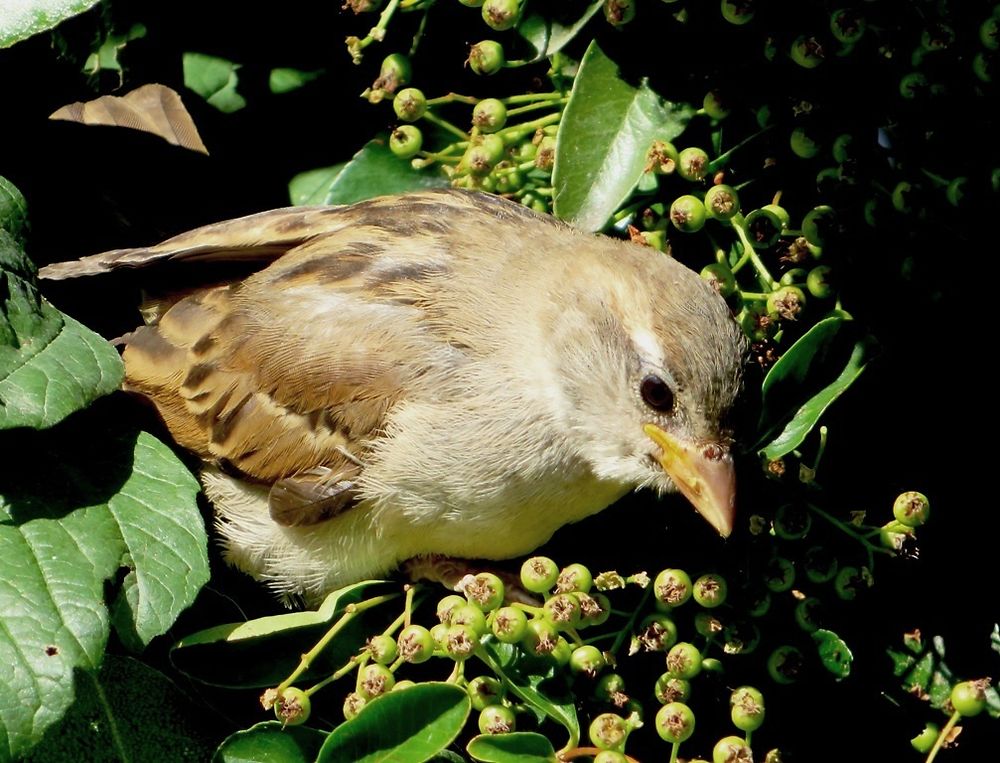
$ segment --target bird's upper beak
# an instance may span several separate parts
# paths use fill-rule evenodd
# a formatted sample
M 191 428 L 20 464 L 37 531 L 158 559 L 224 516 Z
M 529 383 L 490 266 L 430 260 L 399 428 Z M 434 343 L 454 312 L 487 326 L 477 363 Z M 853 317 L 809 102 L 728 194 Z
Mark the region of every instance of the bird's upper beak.
M 693 504 L 696 509 L 723 537 L 729 536 L 733 528 L 735 509 L 735 472 L 732 457 L 728 449 L 716 444 L 696 446 L 679 440 L 654 424 L 646 424 L 643 431 L 662 449 L 658 459 L 662 467 L 684 496 Z

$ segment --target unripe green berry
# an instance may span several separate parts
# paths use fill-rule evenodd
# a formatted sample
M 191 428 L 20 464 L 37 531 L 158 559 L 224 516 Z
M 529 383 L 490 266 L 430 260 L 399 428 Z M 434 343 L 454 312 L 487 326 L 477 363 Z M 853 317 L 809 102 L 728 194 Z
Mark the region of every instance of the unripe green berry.
M 812 583 L 824 583 L 833 579 L 837 573 L 839 564 L 835 555 L 823 546 L 815 546 L 808 549 L 804 557 L 804 561 L 806 576 Z
M 416 126 L 410 125 L 402 125 L 394 130 L 390 135 L 389 144 L 390 149 L 394 155 L 402 159 L 408 159 L 413 157 L 421 150 L 422 144 L 422 133 Z
M 473 709 L 481 712 L 486 706 L 498 704 L 503 694 L 501 681 L 491 676 L 478 676 L 470 681 L 467 687 L 467 692 L 470 698 Z
M 721 93 L 717 90 L 712 90 L 705 94 L 703 98 L 703 109 L 710 118 L 717 120 L 723 119 L 729 115 L 730 109 L 723 99 Z
M 442 655 L 446 654 L 448 630 L 451 626 L 446 623 L 438 623 L 428 630 L 434 644 L 434 655 Z
M 476 575 L 471 581 L 467 582 L 464 590 L 467 600 L 484 612 L 488 612 L 497 608 L 504 602 L 505 588 L 501 579 L 496 574 L 483 572 Z
M 384 665 L 374 663 L 363 666 L 359 671 L 356 690 L 358 694 L 368 700 L 386 693 L 393 687 L 395 680 L 393 673 Z
M 812 519 L 811 514 L 800 505 L 784 504 L 778 509 L 773 523 L 776 537 L 786 540 L 797 540 L 806 536 L 811 528 Z
M 790 50 L 790 56 L 793 61 L 800 66 L 807 69 L 815 68 L 822 64 L 825 58 L 825 53 L 823 47 L 815 37 L 800 36 L 793 43 Z
M 945 194 L 946 198 L 951 205 L 957 207 L 961 205 L 965 196 L 965 189 L 968 183 L 968 177 L 961 176 L 951 180 L 946 188 Z
M 528 619 L 524 611 L 517 608 L 508 606 L 496 610 L 491 617 L 491 629 L 495 637 L 503 643 L 519 643 L 527 633 Z
M 559 569 L 555 562 L 547 557 L 537 556 L 528 559 L 523 563 L 520 572 L 521 585 L 528 591 L 534 593 L 543 593 L 552 589 L 558 580 Z
M 516 728 L 516 718 L 513 710 L 503 705 L 495 704 L 486 707 L 481 711 L 478 720 L 478 726 L 480 733 L 493 735 L 513 732 Z
M 981 25 L 979 29 L 979 36 L 981 44 L 987 49 L 993 51 L 1000 49 L 1000 20 L 995 16 L 990 16 Z
M 906 526 L 912 528 L 919 527 L 926 523 L 929 518 L 929 502 L 926 496 L 916 491 L 909 491 L 901 494 L 896 498 L 893 507 L 893 514 L 897 521 Z
M 654 685 L 654 695 L 661 704 L 668 704 L 672 702 L 687 702 L 691 694 L 691 685 L 690 681 L 674 676 L 670 673 L 666 672 L 659 677 Z
M 817 141 L 802 127 L 798 127 L 793 130 L 790 135 L 789 144 L 792 151 L 795 155 L 805 159 L 809 159 L 814 157 L 820 152 L 820 147 Z
M 460 606 L 456 606 L 451 612 L 450 625 L 455 626 L 455 625 L 466 626 L 478 636 L 484 635 L 489 629 L 487 624 L 485 615 L 479 607 L 473 604 L 466 603 Z
M 464 606 L 468 603 L 465 598 L 456 594 L 449 594 L 441 599 L 438 603 L 436 609 L 436 615 L 439 622 L 450 624 L 452 613 L 456 607 Z
M 309 718 L 311 711 L 311 702 L 309 696 L 301 689 L 293 686 L 286 688 L 280 692 L 275 700 L 273 708 L 276 717 L 284 726 L 296 726 L 305 723 Z
M 693 595 L 696 602 L 703 607 L 710 608 L 718 607 L 725 602 L 728 588 L 726 581 L 721 575 L 712 573 L 703 575 L 696 580 L 693 586 Z
M 742 731 L 751 732 L 759 728 L 764 720 L 765 712 L 763 694 L 753 686 L 742 686 L 733 691 L 730 699 L 731 713 L 731 718 L 735 726 Z
M 744 226 L 752 246 L 756 249 L 768 249 L 777 242 L 784 227 L 783 223 L 780 217 L 772 211 L 764 208 L 751 210 L 745 217 Z
M 614 673 L 606 673 L 598 679 L 594 689 L 594 697 L 600 701 L 612 703 L 621 708 L 628 701 L 628 697 L 625 692 L 625 682 L 621 675 Z
M 702 669 L 702 656 L 696 646 L 688 642 L 680 642 L 671 648 L 666 657 L 666 663 L 669 673 L 675 677 L 689 680 L 695 677 Z
M 921 732 L 910 740 L 911 746 L 918 752 L 922 754 L 928 754 L 935 744 L 940 733 L 939 725 L 932 723 L 927 723 Z
M 396 659 L 398 652 L 397 643 L 391 636 L 383 635 L 374 636 L 368 640 L 366 647 L 375 662 L 384 665 L 390 664 Z
M 834 579 L 834 583 L 835 591 L 839 598 L 846 601 L 855 599 L 861 589 L 863 582 L 859 568 L 852 566 L 845 566 L 838 571 Z
M 833 12 L 830 17 L 830 30 L 834 37 L 840 42 L 847 44 L 853 44 L 860 40 L 866 29 L 866 21 L 855 9 L 841 9 Z
M 407 679 L 403 679 L 396 682 L 393 686 L 391 690 L 393 692 L 397 692 L 404 689 L 411 688 L 417 684 L 412 680 Z
M 843 164 L 855 158 L 853 149 L 854 143 L 854 136 L 848 132 L 837 136 L 832 145 L 832 154 L 835 161 L 841 164 Z
M 579 598 L 573 593 L 561 593 L 550 597 L 543 605 L 545 616 L 560 630 L 574 627 L 579 624 L 582 614 Z
M 709 638 L 723 631 L 724 626 L 721 620 L 709 611 L 698 611 L 694 617 L 694 624 L 696 632 L 700 635 Z
M 547 172 L 553 169 L 556 151 L 556 138 L 552 136 L 544 136 L 538 143 L 535 159 L 535 167 Z
M 562 569 L 557 580 L 556 589 L 556 593 L 576 592 L 589 593 L 593 584 L 593 576 L 589 569 L 583 564 L 575 563 Z
M 703 202 L 694 195 L 684 195 L 675 199 L 670 208 L 670 219 L 675 228 L 683 232 L 691 233 L 696 232 L 704 226 L 706 219 L 706 211 Z
M 817 246 L 822 246 L 836 233 L 838 225 L 836 211 L 828 205 L 820 205 L 809 211 L 802 220 L 802 232 L 808 243 Z
M 930 52 L 942 50 L 949 47 L 954 43 L 956 36 L 954 29 L 948 25 L 940 22 L 937 22 L 930 25 L 922 31 L 921 38 L 921 47 Z
M 721 220 L 729 220 L 741 211 L 737 192 L 730 186 L 723 184 L 713 185 L 706 193 L 704 203 L 708 214 L 713 218 Z
M 696 147 L 689 147 L 680 151 L 678 158 L 678 166 L 677 170 L 679 175 L 686 180 L 693 181 L 699 181 L 704 178 L 708 171 L 709 159 L 708 155 L 703 149 Z
M 689 575 L 684 570 L 669 568 L 659 572 L 653 582 L 653 593 L 657 599 L 672 608 L 679 606 L 684 603 L 691 597 L 693 590 L 693 585 Z
M 713 749 L 713 763 L 749 763 L 753 760 L 750 748 L 744 739 L 737 736 L 727 736 L 717 742 Z
M 427 106 L 426 99 L 422 91 L 416 88 L 404 88 L 397 93 L 393 101 L 393 108 L 398 118 L 407 122 L 412 122 L 421 118 L 426 111 Z
M 486 176 L 503 157 L 504 147 L 503 140 L 498 135 L 488 134 L 480 136 L 479 141 L 469 146 L 458 167 L 465 169 L 475 176 Z
M 492 40 L 485 40 L 471 46 L 467 62 L 474 73 L 486 76 L 494 74 L 505 66 L 505 55 L 503 47 L 500 43 Z
M 521 2 L 517 0 L 484 0 L 481 9 L 483 19 L 493 30 L 503 31 L 514 27 L 520 19 L 521 11 Z
M 736 292 L 737 288 L 737 283 L 735 277 L 730 268 L 726 264 L 717 262 L 706 265 L 700 272 L 700 276 L 704 280 L 721 296 L 725 298 L 730 296 Z
M 754 18 L 755 4 L 754 0 L 722 0 L 721 5 L 721 13 L 724 19 L 728 22 L 735 25 L 742 25 L 746 24 Z
M 635 4 L 637 0 L 604 0 L 603 5 L 603 10 L 606 21 L 613 26 L 618 27 L 625 25 L 634 19 L 636 10 Z
M 689 739 L 695 730 L 695 715 L 686 704 L 679 702 L 671 702 L 661 707 L 656 715 L 655 726 L 658 734 L 666 742 L 677 744 Z
M 807 276 L 806 283 L 807 289 L 812 296 L 821 299 L 832 297 L 835 291 L 832 281 L 832 277 L 833 269 L 829 266 L 821 265 L 810 270 Z
M 614 713 L 604 713 L 597 716 L 590 725 L 588 732 L 589 738 L 592 744 L 602 750 L 622 750 L 627 737 L 631 730 L 627 720 Z
M 355 692 L 351 692 L 346 696 L 343 706 L 343 714 L 346 720 L 353 720 L 363 708 L 367 702 L 367 700 Z
M 556 647 L 559 635 L 556 626 L 546 618 L 538 618 L 529 620 L 527 630 L 522 645 L 526 652 L 540 656 L 550 654 Z
M 768 295 L 766 304 L 768 312 L 784 320 L 797 320 L 806 307 L 806 298 L 803 290 L 795 286 L 782 286 Z
M 978 79 L 987 84 L 992 82 L 995 76 L 997 57 L 994 51 L 978 51 L 973 58 L 972 65 L 973 72 Z
M 783 286 L 801 283 L 807 275 L 807 271 L 803 268 L 793 268 L 783 274 L 778 283 Z
M 412 624 L 403 628 L 397 636 L 397 646 L 398 654 L 408 663 L 416 664 L 426 661 L 433 655 L 436 644 L 432 633 L 426 628 L 420 625 Z M 445 628 L 449 627 L 444 623 L 440 623 Z
M 786 645 L 777 647 L 768 657 L 767 666 L 771 679 L 780 684 L 791 684 L 797 680 L 803 668 L 803 654 L 794 646 Z
M 479 101 L 473 108 L 472 125 L 484 133 L 493 133 L 504 127 L 507 117 L 507 108 L 500 100 L 493 98 L 489 98 Z
M 813 597 L 808 597 L 797 603 L 795 610 L 795 619 L 800 628 L 809 633 L 815 632 L 820 626 L 820 612 L 822 605 L 820 599 Z
M 678 633 L 677 627 L 671 618 L 663 614 L 651 614 L 644 618 L 639 628 L 637 639 L 646 651 L 666 651 L 677 643 Z
M 661 175 L 666 175 L 674 173 L 677 168 L 679 160 L 679 152 L 671 142 L 667 141 L 657 140 L 653 144 L 648 153 L 647 158 L 647 169 Z
M 611 614 L 611 603 L 607 596 L 598 592 L 591 594 L 576 593 L 581 607 L 581 621 L 579 627 L 583 628 L 594 625 L 600 625 L 607 621 Z
M 726 654 L 749 654 L 756 650 L 759 645 L 761 636 L 759 628 L 750 621 L 741 620 L 726 625 L 723 631 L 722 638 L 724 644 L 723 649 Z
M 593 763 L 627 763 L 628 759 L 624 753 L 618 751 L 608 750 L 601 750 L 593 759 Z
M 479 645 L 479 634 L 472 628 L 466 625 L 457 624 L 449 626 L 446 636 L 444 650 L 447 656 L 458 663 L 470 657 Z
M 912 204 L 911 200 L 915 192 L 914 186 L 910 183 L 906 181 L 901 181 L 896 184 L 891 194 L 892 205 L 898 212 L 905 213 L 909 213 L 912 208 Z
M 950 700 L 953 707 L 962 717 L 973 717 L 979 715 L 987 706 L 986 691 L 989 685 L 989 679 L 981 679 L 957 683 L 951 690 Z
M 399 53 L 393 53 L 385 57 L 380 67 L 379 77 L 373 85 L 373 89 L 379 89 L 389 93 L 394 93 L 401 87 L 409 83 L 412 76 L 412 66 L 408 57 Z
M 604 668 L 607 663 L 606 659 L 599 649 L 591 645 L 583 645 L 573 650 L 569 662 L 570 668 L 573 673 L 580 674 L 593 678 Z

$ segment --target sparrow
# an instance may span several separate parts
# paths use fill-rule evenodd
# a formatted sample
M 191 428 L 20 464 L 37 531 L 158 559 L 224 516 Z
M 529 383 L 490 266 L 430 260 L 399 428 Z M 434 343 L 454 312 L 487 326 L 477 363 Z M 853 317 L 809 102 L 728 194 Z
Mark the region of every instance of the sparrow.
M 600 511 L 634 489 L 682 493 L 722 536 L 732 532 L 736 484 L 726 419 L 740 388 L 746 343 L 724 300 L 692 270 L 653 248 L 584 232 L 494 195 L 447 190 L 382 197 L 345 206 L 283 208 L 199 228 L 147 248 L 121 249 L 43 268 L 43 278 L 60 279 L 167 263 L 197 272 L 202 263 L 232 261 L 260 268 L 248 276 L 156 297 L 143 307 L 146 324 L 124 337 L 125 389 L 151 400 L 176 443 L 202 458 L 201 483 L 213 506 L 225 559 L 285 596 L 311 601 L 351 582 L 384 576 L 410 559 L 508 559 L 532 552 L 561 527 Z

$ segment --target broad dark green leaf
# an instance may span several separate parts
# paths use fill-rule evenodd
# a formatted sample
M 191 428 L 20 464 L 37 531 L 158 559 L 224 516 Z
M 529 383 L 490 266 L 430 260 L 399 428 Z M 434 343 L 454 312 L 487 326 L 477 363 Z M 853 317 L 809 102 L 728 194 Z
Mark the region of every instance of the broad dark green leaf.
M 387 593 L 386 587 L 392 585 L 381 581 L 364 581 L 331 593 L 319 609 L 265 617 L 246 622 L 221 625 L 185 637 L 171 648 L 170 659 L 176 668 L 202 683 L 232 688 L 262 688 L 277 685 L 298 665 L 300 655 L 312 648 L 348 605 L 376 595 Z M 322 676 L 342 666 L 378 628 L 378 624 L 391 619 L 398 610 L 389 604 L 392 613 L 388 617 L 381 606 L 356 617 L 320 655 L 305 677 Z
M 580 728 L 573 698 L 561 687 L 545 686 L 550 674 L 543 675 L 537 672 L 536 661 L 522 659 L 514 646 L 488 640 L 478 654 L 497 676 L 501 678 L 510 690 L 519 697 L 532 709 L 541 715 L 563 726 L 570 735 L 566 747 L 574 747 L 580 740 Z
M 281 94 L 294 91 L 300 88 L 324 74 L 324 70 L 305 71 L 291 68 L 275 68 L 270 71 L 268 84 L 271 92 L 275 94 Z
M 908 691 L 914 691 L 925 692 L 929 689 L 934 671 L 934 667 L 935 663 L 934 656 L 931 652 L 927 652 L 915 663 L 910 671 L 904 676 L 903 683 L 903 688 Z
M 583 58 L 559 127 L 553 176 L 555 215 L 586 231 L 599 231 L 632 192 L 645 170 L 648 152 L 655 139 L 671 140 L 681 134 L 694 111 L 689 105 L 664 102 L 642 80 L 637 87 L 622 80 L 617 67 L 593 41 Z
M 163 674 L 133 659 L 108 654 L 97 674 L 87 671 L 77 671 L 75 702 L 61 722 L 49 730 L 41 742 L 24 760 L 31 763 L 65 763 L 69 761 L 86 761 L 90 763 L 160 763 L 164 761 L 205 761 L 211 755 L 213 744 L 209 741 L 219 720 L 212 717 Z
M 776 459 L 797 448 L 816 425 L 827 408 L 851 386 L 877 351 L 876 341 L 852 321 L 841 317 L 830 317 L 818 322 L 788 349 L 768 373 L 762 386 L 762 411 L 759 426 L 761 437 L 758 447 L 767 459 Z
M 4 177 L 0 175 L 0 229 L 6 230 L 18 244 L 23 244 L 24 236 L 27 226 L 27 205 L 24 197 L 16 186 Z
M 185 52 L 182 58 L 184 85 L 204 98 L 209 103 L 223 113 L 231 113 L 246 107 L 246 100 L 237 92 L 238 78 L 237 71 L 241 66 L 225 59 L 194 52 Z
M 250 728 L 236 733 L 227 738 L 217 750 L 213 759 L 214 763 L 310 763 L 314 761 L 327 735 L 320 731 L 306 727 L 285 727 L 277 721 L 270 721 L 257 724 Z
M 524 63 L 539 61 L 557 52 L 570 42 L 603 5 L 603 0 L 592 0 L 588 5 L 582 6 L 578 3 L 556 4 L 546 8 L 545 14 L 535 13 L 528 14 L 519 24 L 516 31 L 532 47 L 532 53 Z
M 466 747 L 467 751 L 472 758 L 483 763 L 553 763 L 557 760 L 555 751 L 548 738 L 538 733 L 526 732 L 517 732 L 508 734 L 492 735 L 481 735 L 473 738 Z
M 35 284 L 35 269 L 10 234 L 0 228 L 0 430 L 22 427 L 42 428 L 51 426 L 100 397 L 118 388 L 123 375 L 123 367 L 117 352 L 109 343 L 71 318 L 63 315 L 41 297 Z
M 916 659 L 912 654 L 891 648 L 886 650 L 893 664 L 893 675 L 897 677 L 901 677 L 915 665 Z
M 22 0 L 18 2 L 4 2 L 0 8 L 0 48 L 6 48 L 37 33 L 53 28 L 66 19 L 83 12 L 97 4 L 99 0 Z
M 0 612 L 4 613 L 0 639 L 0 731 L 12 756 L 26 752 L 72 703 L 74 669 L 95 670 L 100 663 L 112 621 L 127 644 L 142 645 L 166 630 L 208 579 L 207 539 L 196 501 L 197 482 L 171 451 L 148 434 L 114 426 L 125 417 L 119 407 L 128 401 L 109 399 L 49 430 L 0 433 L 0 448 L 6 456 L 0 475 Z M 105 597 L 119 589 L 112 619 Z
M 340 725 L 330 733 L 317 758 L 317 763 L 340 763 L 344 761 L 355 763 L 418 763 L 429 759 L 449 745 L 460 733 L 469 715 L 471 703 L 467 693 L 460 687 L 444 683 L 423 683 L 401 690 L 391 692 L 368 703 L 355 718 Z
M 306 198 L 310 204 L 348 204 L 377 196 L 447 186 L 449 182 L 435 170 L 420 171 L 413 169 L 409 161 L 402 160 L 390 152 L 385 139 L 371 140 L 345 164 L 328 168 L 329 178 L 319 182 L 320 178 L 312 176 L 313 171 L 296 176 L 290 185 L 290 192 L 293 198 Z
M 839 678 L 846 678 L 850 673 L 853 660 L 853 655 L 846 643 L 834 632 L 824 629 L 819 629 L 812 634 L 813 639 L 816 643 L 821 662 L 825 668 Z
M 289 184 L 289 197 L 293 205 L 316 205 L 326 203 L 326 197 L 330 187 L 347 164 L 345 161 L 336 165 L 302 172 L 292 178 Z

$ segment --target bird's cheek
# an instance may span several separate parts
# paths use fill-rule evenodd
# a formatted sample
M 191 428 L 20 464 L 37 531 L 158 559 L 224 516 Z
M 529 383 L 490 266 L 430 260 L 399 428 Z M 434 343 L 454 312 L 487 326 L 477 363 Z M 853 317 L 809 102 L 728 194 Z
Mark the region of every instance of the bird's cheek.
M 735 510 L 735 472 L 732 457 L 727 449 L 716 443 L 693 444 L 679 439 L 654 424 L 645 424 L 644 432 L 660 447 L 661 452 L 657 459 L 664 471 L 672 480 L 679 490 L 724 538 L 732 532 Z

